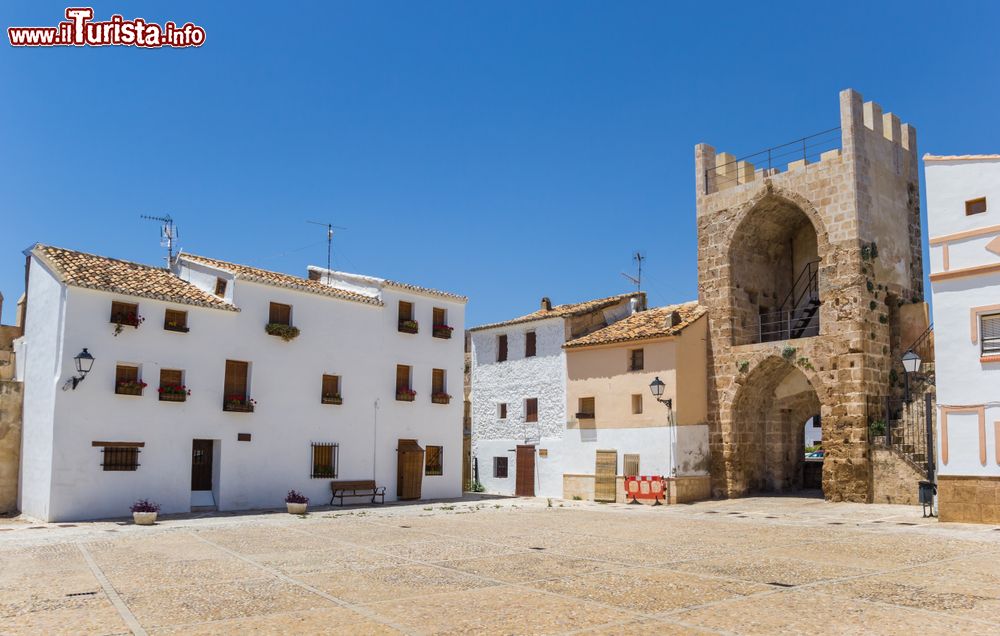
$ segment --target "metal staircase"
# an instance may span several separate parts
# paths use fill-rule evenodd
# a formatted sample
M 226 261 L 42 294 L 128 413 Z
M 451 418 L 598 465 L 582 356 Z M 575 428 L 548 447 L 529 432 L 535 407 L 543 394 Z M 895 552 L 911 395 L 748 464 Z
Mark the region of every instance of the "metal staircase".
M 819 260 L 807 262 L 790 289 L 777 311 L 761 313 L 759 317 L 759 342 L 769 342 L 815 336 L 819 334 L 819 318 L 818 313 L 821 303 L 818 290 L 818 278 Z

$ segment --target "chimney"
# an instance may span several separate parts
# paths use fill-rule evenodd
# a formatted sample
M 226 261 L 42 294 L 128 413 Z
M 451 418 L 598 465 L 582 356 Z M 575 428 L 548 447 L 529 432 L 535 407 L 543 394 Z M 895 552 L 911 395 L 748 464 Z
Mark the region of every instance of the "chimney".
M 639 297 L 633 295 L 630 299 L 630 314 L 635 314 L 643 310 L 641 306 Z
M 682 322 L 682 317 L 679 311 L 676 310 L 671 313 L 670 320 L 670 326 L 675 327 Z
M 541 310 L 546 311 L 552 311 L 552 305 L 551 301 L 549 297 L 543 297 L 541 300 Z
M 308 279 L 310 280 L 317 281 L 321 280 L 322 275 L 318 270 L 308 269 Z

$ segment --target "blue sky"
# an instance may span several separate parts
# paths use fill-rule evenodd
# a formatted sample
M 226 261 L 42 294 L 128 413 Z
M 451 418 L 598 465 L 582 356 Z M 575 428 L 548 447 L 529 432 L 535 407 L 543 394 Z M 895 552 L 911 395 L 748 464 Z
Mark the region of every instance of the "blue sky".
M 0 207 L 0 289 L 6 297 L 2 320 L 8 324 L 23 286 L 23 248 L 42 242 L 153 264 L 163 262 L 155 225 L 138 215 L 170 213 L 178 222 L 184 250 L 301 275 L 307 265 L 325 262 L 324 230 L 305 221 L 331 221 L 346 228 L 334 240 L 334 267 L 468 294 L 470 325 L 534 311 L 543 295 L 560 304 L 627 291 L 632 251 L 645 252 L 644 285 L 656 305 L 697 296 L 693 148 L 700 140 L 742 155 L 838 125 L 838 91 L 851 86 L 918 128 L 919 153 L 999 152 L 1000 57 L 994 45 L 1000 5 L 984 2 L 678 3 L 668 2 L 468 2 L 126 2 L 93 2 L 98 20 L 117 12 L 157 23 L 193 21 L 207 29 L 207 43 L 199 49 L 74 48 L 20 49 L 0 45 Z M 66 3 L 3 2 L 2 26 L 57 24 Z

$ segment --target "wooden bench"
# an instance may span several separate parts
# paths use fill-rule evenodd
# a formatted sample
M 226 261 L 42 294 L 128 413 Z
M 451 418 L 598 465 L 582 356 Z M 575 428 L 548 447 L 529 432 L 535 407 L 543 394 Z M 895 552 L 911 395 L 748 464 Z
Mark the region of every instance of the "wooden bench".
M 331 496 L 330 505 L 333 505 L 335 499 L 339 498 L 342 507 L 344 497 L 370 497 L 373 505 L 377 496 L 381 499 L 379 503 L 384 503 L 385 487 L 377 487 L 375 480 L 356 480 L 354 481 L 331 481 L 330 485 L 331 489 Z

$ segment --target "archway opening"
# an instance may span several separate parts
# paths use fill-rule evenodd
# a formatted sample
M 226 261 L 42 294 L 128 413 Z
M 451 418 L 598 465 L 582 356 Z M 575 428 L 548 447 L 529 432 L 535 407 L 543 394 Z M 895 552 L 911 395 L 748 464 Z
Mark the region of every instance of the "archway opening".
M 818 279 L 819 261 L 817 232 L 811 221 L 799 206 L 784 198 L 769 196 L 760 201 L 743 219 L 733 236 L 729 256 L 733 310 L 733 344 L 737 345 L 814 336 L 819 334 L 819 304 Z
M 736 490 L 741 493 L 801 493 L 810 487 L 821 489 L 823 456 L 806 457 L 805 444 L 806 427 L 820 421 L 821 403 L 816 391 L 800 368 L 781 358 L 769 358 L 758 365 L 744 383 L 738 393 L 734 405 L 732 423 L 735 443 L 732 460 L 735 468 Z

